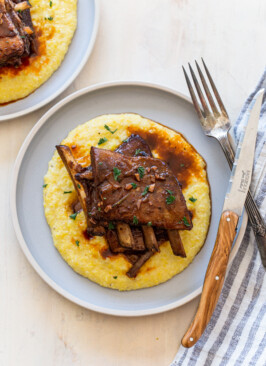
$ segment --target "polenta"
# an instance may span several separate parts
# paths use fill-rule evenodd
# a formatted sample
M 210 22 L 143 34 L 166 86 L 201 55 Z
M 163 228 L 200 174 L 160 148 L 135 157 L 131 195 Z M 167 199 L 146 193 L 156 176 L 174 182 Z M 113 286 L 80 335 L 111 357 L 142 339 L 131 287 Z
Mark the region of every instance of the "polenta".
M 44 186 L 43 190 L 45 215 L 51 230 L 55 246 L 65 261 L 78 273 L 102 286 L 120 290 L 132 290 L 154 286 L 166 281 L 182 271 L 190 264 L 203 245 L 208 231 L 211 212 L 210 192 L 204 160 L 182 135 L 159 124 L 136 114 L 111 114 L 98 117 L 73 129 L 62 143 L 69 146 L 76 160 L 84 167 L 90 165 L 90 146 L 98 146 L 99 141 L 102 141 L 100 148 L 114 150 L 133 133 L 138 134 L 144 138 L 152 149 L 153 156 L 166 161 L 182 185 L 182 191 L 186 201 L 188 209 L 192 212 L 193 229 L 189 231 L 185 230 L 180 233 L 187 257 L 183 258 L 174 256 L 168 241 L 161 245 L 160 252 L 153 255 L 144 265 L 135 278 L 129 278 L 126 274 L 131 265 L 122 254 L 111 256 L 103 256 L 103 252 L 108 248 L 105 238 L 97 236 L 90 238 L 86 235 L 86 224 L 85 217 L 82 211 L 73 215 L 73 204 L 78 199 L 72 182 L 64 165 L 56 151 L 49 164 L 48 170 L 44 178 Z
M 27 58 L 20 67 L 8 66 L 0 68 L 0 104 L 17 100 L 25 97 L 34 91 L 41 85 L 57 70 L 64 58 L 75 31 L 77 22 L 77 0 L 55 0 L 51 1 L 45 0 L 31 0 L 31 14 L 38 45 L 38 50 L 37 55 Z

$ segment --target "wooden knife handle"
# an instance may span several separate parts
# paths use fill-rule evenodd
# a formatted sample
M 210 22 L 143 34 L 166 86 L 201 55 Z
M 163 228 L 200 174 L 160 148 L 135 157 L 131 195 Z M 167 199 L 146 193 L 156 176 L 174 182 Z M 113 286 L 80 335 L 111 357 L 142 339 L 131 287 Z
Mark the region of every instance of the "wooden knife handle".
M 194 319 L 182 340 L 182 345 L 187 348 L 192 347 L 200 338 L 209 322 L 217 303 L 223 285 L 230 252 L 236 233 L 237 224 L 239 218 L 234 212 L 228 211 L 224 211 L 222 214 L 219 225 L 216 241 L 208 266 L 205 277 L 202 294 L 197 312 Z

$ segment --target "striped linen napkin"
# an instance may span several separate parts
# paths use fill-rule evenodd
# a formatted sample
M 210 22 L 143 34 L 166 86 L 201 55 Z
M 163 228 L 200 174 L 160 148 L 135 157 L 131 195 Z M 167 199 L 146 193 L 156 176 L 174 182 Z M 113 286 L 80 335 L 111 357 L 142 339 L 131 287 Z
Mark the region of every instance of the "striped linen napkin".
M 235 257 L 227 273 L 222 292 L 210 322 L 201 338 L 190 350 L 181 346 L 171 366 L 199 366 L 203 365 L 226 366 L 241 366 L 245 365 L 260 366 L 266 366 L 266 278 L 265 273 L 250 224 L 248 224 L 243 240 Z M 256 146 L 255 161 L 251 189 L 264 220 L 266 212 L 266 146 L 265 142 L 266 130 L 266 95 L 264 95 Z M 236 142 L 246 121 L 247 109 L 253 97 L 258 90 L 266 87 L 266 69 L 254 92 L 248 98 L 234 127 L 234 133 Z

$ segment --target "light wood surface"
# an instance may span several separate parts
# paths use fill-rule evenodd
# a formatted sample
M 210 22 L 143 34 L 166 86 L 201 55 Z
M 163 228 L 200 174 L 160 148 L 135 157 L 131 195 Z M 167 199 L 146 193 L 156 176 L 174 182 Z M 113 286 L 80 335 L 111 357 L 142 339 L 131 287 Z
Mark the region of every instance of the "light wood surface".
M 216 240 L 206 273 L 202 292 L 198 309 L 192 323 L 184 336 L 182 340 L 182 345 L 187 348 L 191 347 L 199 340 L 210 320 L 220 295 L 223 285 L 229 257 L 234 239 L 236 235 L 237 225 L 239 219 L 236 213 L 230 211 L 226 211 L 222 213 L 220 221 Z
M 101 0 L 99 32 L 92 55 L 78 78 L 61 96 L 47 106 L 29 115 L 0 124 L 0 205 L 1 209 L 0 232 L 1 253 L 0 260 L 0 366 L 32 366 L 125 366 L 167 366 L 177 352 L 182 337 L 189 325 L 195 312 L 199 298 L 179 308 L 163 314 L 132 319 L 107 316 L 83 309 L 60 296 L 43 282 L 31 267 L 20 249 L 13 230 L 9 207 L 9 189 L 14 161 L 24 139 L 37 120 L 57 101 L 76 90 L 94 83 L 115 80 L 141 80 L 161 83 L 176 89 L 188 95 L 181 65 L 204 57 L 217 85 L 231 118 L 235 120 L 244 101 L 257 82 L 265 67 L 266 0 L 226 0 L 222 1 L 204 0 L 137 0 L 133 1 L 117 0 Z

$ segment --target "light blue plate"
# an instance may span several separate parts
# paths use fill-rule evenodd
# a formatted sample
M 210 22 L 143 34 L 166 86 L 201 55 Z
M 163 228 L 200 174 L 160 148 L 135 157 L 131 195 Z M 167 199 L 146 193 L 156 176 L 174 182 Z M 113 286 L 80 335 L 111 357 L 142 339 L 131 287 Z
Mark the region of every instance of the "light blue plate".
M 6 120 L 24 115 L 38 109 L 53 100 L 69 86 L 77 76 L 85 64 L 93 48 L 96 37 L 98 26 L 99 10 L 98 0 L 83 0 L 78 1 L 77 12 L 77 28 L 67 53 L 59 68 L 47 81 L 31 94 L 25 98 L 0 107 L 0 121 Z
M 217 230 L 230 173 L 226 160 L 217 142 L 204 135 L 191 103 L 187 98 L 176 92 L 164 87 L 143 83 L 112 83 L 86 88 L 66 98 L 49 110 L 34 127 L 26 139 L 20 151 L 15 164 L 11 193 L 11 207 L 14 226 L 18 239 L 23 250 L 30 262 L 43 279 L 58 292 L 67 298 L 89 309 L 108 314 L 127 316 L 136 316 L 157 313 L 175 308 L 189 301 L 200 294 L 207 266 L 214 244 Z M 207 163 L 212 196 L 212 218 L 210 228 L 206 242 L 203 248 L 188 268 L 167 282 L 152 288 L 128 292 L 119 292 L 115 290 L 104 288 L 79 275 L 72 270 L 61 257 L 53 245 L 51 234 L 44 215 L 42 196 L 43 179 L 55 149 L 55 145 L 61 142 L 73 128 L 99 115 L 123 112 L 134 112 L 161 123 L 182 133 L 204 158 Z M 244 232 L 247 220 L 245 215 L 231 258 L 236 251 Z

